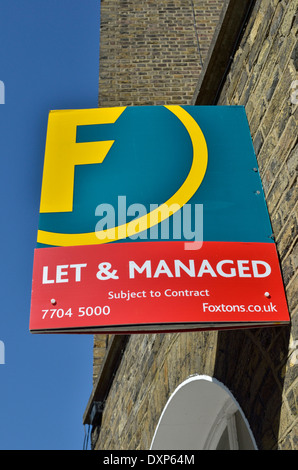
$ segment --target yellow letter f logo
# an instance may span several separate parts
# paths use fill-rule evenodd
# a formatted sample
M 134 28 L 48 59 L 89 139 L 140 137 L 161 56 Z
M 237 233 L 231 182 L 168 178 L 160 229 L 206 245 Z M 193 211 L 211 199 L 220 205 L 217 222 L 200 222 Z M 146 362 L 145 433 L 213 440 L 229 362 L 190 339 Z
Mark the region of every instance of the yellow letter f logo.
M 114 140 L 86 142 L 76 142 L 77 126 L 84 126 L 100 124 L 114 124 L 127 107 L 116 107 L 80 110 L 52 111 L 49 116 L 40 206 L 40 213 L 57 213 L 73 211 L 74 182 L 75 166 L 102 163 L 113 144 Z M 138 219 L 140 231 L 145 230 L 169 217 L 168 208 L 173 208 L 177 211 L 186 204 L 195 193 L 203 180 L 207 167 L 208 153 L 205 139 L 199 125 L 182 106 L 164 106 L 179 119 L 187 131 L 192 142 L 193 152 L 192 164 L 188 176 L 178 190 L 156 209 Z M 106 230 L 99 234 L 95 232 L 77 233 L 61 233 L 38 230 L 38 242 L 46 245 L 63 246 L 88 245 L 110 242 L 126 238 L 131 235 L 128 224 L 124 224 L 117 227 Z M 113 235 L 109 234 L 110 229 Z
M 74 169 L 76 165 L 98 163 L 102 163 L 114 142 L 113 140 L 108 141 L 76 143 L 76 134 L 77 126 L 81 125 L 100 124 L 107 124 L 114 123 L 125 109 L 125 107 L 119 107 L 115 108 L 104 108 L 100 110 L 96 109 L 53 111 L 49 114 L 46 147 L 45 152 L 43 176 L 41 195 L 40 208 L 40 213 L 59 212 L 71 212 L 73 208 L 74 174 Z

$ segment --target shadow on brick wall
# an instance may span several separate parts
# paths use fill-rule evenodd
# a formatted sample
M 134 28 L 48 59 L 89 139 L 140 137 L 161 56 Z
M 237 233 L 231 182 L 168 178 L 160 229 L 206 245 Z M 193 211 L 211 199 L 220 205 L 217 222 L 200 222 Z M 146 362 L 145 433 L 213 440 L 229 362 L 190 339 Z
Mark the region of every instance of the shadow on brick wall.
M 273 450 L 277 448 L 282 402 L 282 395 L 288 351 L 290 328 L 286 326 L 242 331 L 242 330 L 222 332 L 218 333 L 217 352 L 214 376 L 228 387 L 238 402 L 248 420 L 259 450 Z

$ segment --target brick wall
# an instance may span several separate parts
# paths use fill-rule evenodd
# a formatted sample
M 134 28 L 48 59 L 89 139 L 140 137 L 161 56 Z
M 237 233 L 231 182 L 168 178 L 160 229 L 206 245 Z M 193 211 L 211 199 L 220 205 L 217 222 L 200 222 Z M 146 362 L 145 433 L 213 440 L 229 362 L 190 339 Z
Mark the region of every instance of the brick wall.
M 161 413 L 170 395 L 180 383 L 192 374 L 206 374 L 217 378 L 229 388 L 242 408 L 249 422 L 259 449 L 297 449 L 297 354 L 294 349 L 298 339 L 297 316 L 297 140 L 297 105 L 291 101 L 292 92 L 291 85 L 297 78 L 297 16 L 298 0 L 257 0 L 219 99 L 219 104 L 240 104 L 245 106 L 251 130 L 281 263 L 292 322 L 291 326 L 243 331 L 189 333 L 158 335 L 134 335 L 130 338 L 106 401 L 100 433 L 95 445 L 95 449 L 148 449 Z M 109 102 L 108 86 L 100 92 L 100 104 L 129 104 L 133 98 L 133 104 L 144 103 L 152 98 L 152 86 L 161 92 L 163 86 L 152 77 L 150 93 L 136 86 L 133 91 L 132 78 L 129 73 L 128 84 L 132 87 L 126 101 L 120 101 L 125 98 L 120 94 Z M 186 72 L 185 84 L 181 76 L 179 80 L 182 91 L 190 86 Z M 175 92 L 169 80 L 173 100 L 182 95 Z M 172 78 L 183 72 L 176 62 L 178 73 L 171 71 Z M 156 10 L 156 2 L 147 2 L 148 6 Z M 169 78 L 166 73 L 160 78 L 164 84 Z M 178 2 L 160 2 L 168 7 Z M 103 1 L 106 7 L 117 2 Z M 197 15 L 202 2 L 196 2 Z M 114 77 L 118 73 L 114 62 Z M 162 47 L 164 56 L 169 56 Z M 100 85 L 104 81 L 101 74 Z
M 282 1 L 274 1 L 264 0 L 255 7 L 253 18 L 237 53 L 218 104 L 245 105 L 258 162 L 273 230 L 282 264 L 284 280 L 287 288 L 289 305 L 293 311 L 297 305 L 297 297 L 291 293 L 298 292 L 297 275 L 298 260 L 297 255 L 297 130 L 298 107 L 291 98 L 294 90 L 292 84 L 298 77 L 297 20 L 298 0 Z
M 275 352 L 278 331 L 270 340 L 274 343 L 262 344 L 263 352 L 271 362 L 272 387 L 281 387 L 281 410 L 276 399 L 271 402 L 279 421 L 278 432 L 279 448 L 286 449 L 297 448 L 297 390 L 298 380 L 297 376 L 298 358 L 296 347 L 298 338 L 298 285 L 297 268 L 298 264 L 297 245 L 297 173 L 298 155 L 297 140 L 298 108 L 293 86 L 298 77 L 298 49 L 297 45 L 298 7 L 298 0 L 258 0 L 220 97 L 219 104 L 245 105 L 257 158 L 274 235 L 279 253 L 292 324 L 289 334 L 289 350 L 279 344 Z M 275 357 L 278 350 L 282 357 Z M 266 446 L 270 445 L 267 437 Z
M 149 449 L 155 429 L 162 411 L 169 396 L 182 381 L 199 370 L 209 373 L 214 366 L 216 350 L 216 334 L 206 332 L 199 335 L 195 333 L 183 334 L 166 334 L 132 335 L 115 378 L 106 402 L 100 434 L 95 446 L 95 450 L 115 449 L 119 450 L 134 449 Z
M 214 29 L 217 23 L 222 6 L 224 0 L 102 0 L 101 5 L 100 73 L 99 84 L 99 105 L 104 106 L 166 104 L 188 104 L 191 98 L 210 44 Z

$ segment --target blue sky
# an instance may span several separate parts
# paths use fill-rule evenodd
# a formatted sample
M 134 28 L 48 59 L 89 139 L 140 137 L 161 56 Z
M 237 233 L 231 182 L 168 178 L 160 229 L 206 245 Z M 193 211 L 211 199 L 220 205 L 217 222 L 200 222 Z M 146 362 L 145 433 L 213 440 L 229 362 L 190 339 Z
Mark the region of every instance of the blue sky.
M 0 79 L 5 85 L 5 103 L 0 105 L 0 165 L 1 229 L 0 234 L 1 250 L 0 273 L 1 297 L 0 322 L 0 340 L 5 344 L 5 364 L 0 364 L 0 449 L 82 449 L 84 438 L 82 418 L 92 387 L 92 355 L 93 337 L 86 335 L 32 335 L 29 331 L 29 322 L 33 256 L 36 240 L 44 150 L 48 112 L 52 109 L 84 108 L 97 107 L 99 56 L 99 26 L 100 0 L 0 0 Z

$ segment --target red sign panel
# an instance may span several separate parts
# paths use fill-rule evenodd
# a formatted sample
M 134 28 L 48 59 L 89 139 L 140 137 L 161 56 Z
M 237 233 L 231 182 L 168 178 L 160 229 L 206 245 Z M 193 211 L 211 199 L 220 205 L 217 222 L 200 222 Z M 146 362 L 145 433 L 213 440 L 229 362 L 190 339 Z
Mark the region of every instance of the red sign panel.
M 79 246 L 36 249 L 34 260 L 30 330 L 34 332 L 97 332 L 128 333 L 146 331 L 173 331 L 249 327 L 285 323 L 289 320 L 286 300 L 275 245 L 271 243 L 204 242 L 200 249 L 194 250 L 185 249 L 185 243 L 181 241 L 174 242 L 115 243 L 92 246 Z

